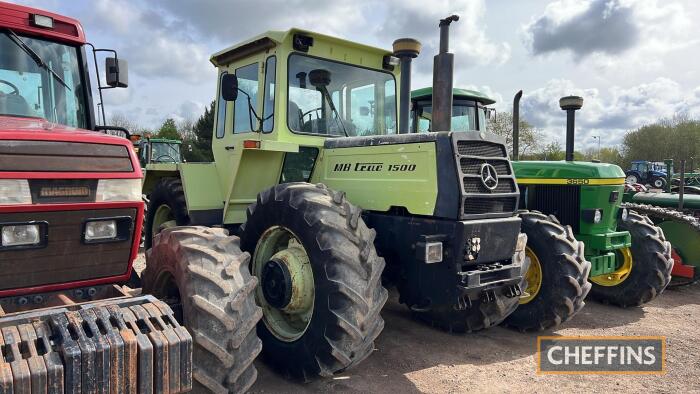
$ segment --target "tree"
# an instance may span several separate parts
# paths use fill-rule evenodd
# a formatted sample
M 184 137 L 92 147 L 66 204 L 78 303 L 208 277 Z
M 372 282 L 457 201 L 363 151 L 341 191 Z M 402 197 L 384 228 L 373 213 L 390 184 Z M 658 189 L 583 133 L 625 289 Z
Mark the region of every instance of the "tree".
M 205 108 L 205 113 L 193 123 L 191 127 L 191 137 L 187 138 L 185 142 L 186 146 L 184 150 L 184 155 L 187 160 L 193 162 L 209 162 L 213 161 L 213 154 L 211 149 L 215 110 L 215 103 L 213 100 L 209 107 Z
M 164 121 L 155 137 L 160 138 L 176 140 L 182 139 L 179 133 L 174 119 L 169 118 Z
M 522 118 L 519 121 L 519 154 L 526 156 L 535 152 L 540 148 L 540 142 L 542 138 L 542 133 L 532 125 Z M 488 126 L 488 130 L 504 138 L 510 154 L 513 149 L 513 117 L 511 112 L 498 112 L 495 117 L 489 120 Z
M 700 120 L 691 119 L 683 115 L 677 115 L 669 119 L 663 119 L 655 123 L 643 126 L 626 134 L 623 141 L 622 153 L 623 159 L 623 168 L 629 168 L 633 160 L 661 161 L 672 158 L 677 164 L 680 160 L 687 160 L 687 167 L 697 167 L 700 156 Z

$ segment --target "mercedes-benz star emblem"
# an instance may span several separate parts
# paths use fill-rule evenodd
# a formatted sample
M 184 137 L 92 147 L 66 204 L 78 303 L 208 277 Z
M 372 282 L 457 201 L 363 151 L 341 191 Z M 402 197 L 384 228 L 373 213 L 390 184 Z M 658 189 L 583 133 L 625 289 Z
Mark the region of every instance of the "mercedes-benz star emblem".
M 496 170 L 494 166 L 488 163 L 484 163 L 481 167 L 480 172 L 481 181 L 484 186 L 491 191 L 495 190 L 498 185 L 498 175 Z

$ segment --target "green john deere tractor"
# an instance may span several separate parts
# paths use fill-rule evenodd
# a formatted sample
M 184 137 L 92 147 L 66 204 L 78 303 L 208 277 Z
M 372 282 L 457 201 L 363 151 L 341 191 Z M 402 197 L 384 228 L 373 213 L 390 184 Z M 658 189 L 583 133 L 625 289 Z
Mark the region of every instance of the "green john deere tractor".
M 369 355 L 384 325 L 380 312 L 387 298 L 386 282 L 397 285 L 401 299 L 419 319 L 452 331 L 474 331 L 498 324 L 517 307 L 523 284 L 526 236 L 520 233 L 521 220 L 516 213 L 519 195 L 503 140 L 489 133 L 444 133 L 408 134 L 411 59 L 419 54 L 420 44 L 412 39 L 396 40 L 393 52 L 298 29 L 270 31 L 212 55 L 219 76 L 216 121 L 213 132 L 214 163 L 177 163 L 175 171 L 148 170 L 144 186 L 150 198 L 146 227 L 147 261 L 143 285 L 155 294 L 167 294 L 176 306 L 187 282 L 180 279 L 179 240 L 169 236 L 185 226 L 193 231 L 210 226 L 223 227 L 239 237 L 231 237 L 241 249 L 235 257 L 248 262 L 259 283 L 253 292 L 264 313 L 257 330 L 267 360 L 280 370 L 296 377 L 328 376 L 357 364 Z M 452 57 L 445 47 L 436 58 L 436 72 L 451 91 Z M 499 163 L 489 174 L 500 179 L 498 189 L 483 185 L 480 172 L 488 160 Z M 453 16 L 439 23 L 445 35 Z M 183 305 L 183 309 L 207 307 L 203 305 Z M 439 105 L 449 117 L 451 106 Z
M 563 317 L 576 312 L 578 305 L 561 296 L 562 283 L 567 281 L 568 271 L 574 274 L 572 258 L 581 254 L 564 254 L 563 238 L 542 236 L 530 230 L 530 222 L 547 220 L 559 222 L 567 227 L 567 242 L 574 238 L 585 244 L 585 258 L 591 262 L 589 279 L 592 283 L 591 296 L 599 300 L 624 307 L 641 305 L 661 294 L 668 284 L 673 263 L 671 248 L 662 231 L 645 216 L 631 210 L 621 209 L 625 175 L 621 168 L 616 165 L 573 161 L 574 111 L 582 106 L 582 99 L 575 97 L 563 98 L 560 103 L 567 113 L 566 161 L 518 161 L 519 92 L 514 102 L 513 166 L 521 194 L 520 208 L 536 211 L 523 214 L 523 230 L 528 236 L 527 255 L 531 262 L 528 277 L 527 297 L 521 298 L 521 307 L 504 322 L 524 327 L 529 320 L 533 329 L 548 328 L 541 324 L 542 319 L 532 318 L 556 311 L 556 316 Z M 495 102 L 478 92 L 461 89 L 454 89 L 453 131 L 487 131 L 490 110 L 486 106 Z M 420 134 L 431 129 L 432 112 L 429 105 L 432 94 L 431 87 L 412 92 L 413 114 L 412 131 Z M 576 250 L 583 247 L 578 243 Z

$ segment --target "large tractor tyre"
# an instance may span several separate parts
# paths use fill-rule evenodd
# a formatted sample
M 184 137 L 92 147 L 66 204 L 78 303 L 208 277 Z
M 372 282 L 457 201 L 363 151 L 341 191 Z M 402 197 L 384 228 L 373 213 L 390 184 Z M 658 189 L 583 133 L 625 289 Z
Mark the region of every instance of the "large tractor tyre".
M 592 264 L 584 258 L 584 244 L 575 239 L 571 227 L 561 225 L 554 216 L 547 216 L 538 212 L 521 212 L 522 230 L 528 237 L 526 257 L 530 262 L 526 277 L 528 284 L 515 312 L 505 319 L 504 325 L 523 331 L 539 331 L 549 329 L 569 320 L 585 306 L 584 300 L 591 288 L 588 278 Z
M 626 179 L 625 181 L 630 184 L 633 184 L 640 183 L 641 180 L 639 176 L 635 173 L 627 173 L 626 175 Z
M 177 226 L 184 226 L 190 223 L 184 192 L 181 180 L 177 178 L 163 178 L 158 181 L 151 194 L 149 202 L 146 210 L 146 223 L 143 231 L 145 236 L 144 245 L 146 250 L 152 247 L 154 238 L 162 229 Z
M 263 342 L 263 356 L 273 367 L 294 378 L 308 380 L 316 375 L 330 376 L 357 364 L 370 355 L 374 348 L 374 341 L 385 326 L 380 312 L 387 299 L 387 290 L 381 286 L 381 276 L 386 262 L 377 255 L 374 245 L 375 231 L 367 227 L 361 217 L 361 210 L 348 202 L 343 193 L 330 190 L 324 186 L 298 182 L 278 185 L 259 193 L 256 202 L 248 207 L 246 223 L 240 227 L 242 249 L 252 254 L 252 273 L 259 278 L 260 284 L 256 291 L 256 300 L 263 310 L 263 319 L 258 325 L 258 334 Z
M 591 295 L 594 299 L 623 307 L 639 306 L 652 300 L 662 293 L 670 282 L 673 264 L 671 243 L 667 242 L 662 230 L 658 227 L 647 217 L 630 210 L 626 219 L 619 222 L 619 228 L 630 232 L 632 239 L 631 248 L 623 248 L 616 253 L 621 261 L 620 267 L 613 274 L 596 276 L 589 278 L 593 284 Z
M 146 252 L 147 265 L 143 275 L 143 292 L 152 294 L 170 305 L 176 317 L 193 336 L 193 376 L 195 393 L 244 393 L 255 383 L 257 375 L 253 362 L 261 351 L 261 342 L 257 336 L 255 328 L 262 315 L 260 308 L 256 306 L 254 296 L 257 280 L 249 272 L 250 255 L 240 250 L 238 237 L 227 236 L 226 230 L 203 227 L 180 227 L 165 230 L 155 237 L 152 248 Z

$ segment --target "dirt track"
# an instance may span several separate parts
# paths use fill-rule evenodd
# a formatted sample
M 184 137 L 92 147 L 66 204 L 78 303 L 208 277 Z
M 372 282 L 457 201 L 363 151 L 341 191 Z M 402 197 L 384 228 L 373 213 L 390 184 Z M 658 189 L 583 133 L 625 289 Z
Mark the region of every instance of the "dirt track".
M 258 361 L 259 378 L 252 391 L 256 393 L 288 393 L 325 392 L 329 391 L 374 393 L 447 392 L 570 392 L 574 391 L 601 392 L 623 391 L 630 392 L 679 392 L 700 391 L 700 283 L 693 286 L 669 290 L 660 298 L 641 308 L 623 309 L 591 302 L 571 321 L 543 335 L 662 335 L 667 337 L 667 375 L 603 376 L 539 376 L 535 374 L 536 334 L 523 334 L 499 327 L 475 334 L 453 335 L 432 329 L 412 320 L 405 307 L 397 303 L 394 293 L 383 312 L 386 326 L 377 343 L 375 353 L 356 368 L 333 379 L 322 379 L 306 384 L 290 382 L 269 369 L 264 363 Z
M 375 353 L 356 368 L 331 379 L 321 379 L 306 384 L 290 381 L 272 371 L 261 361 L 257 362 L 259 377 L 252 389 L 252 393 L 303 393 L 336 391 L 343 392 L 382 393 L 403 394 L 415 392 L 446 393 L 475 392 L 502 392 L 527 393 L 584 391 L 589 392 L 700 392 L 700 283 L 691 286 L 669 289 L 659 298 L 641 308 L 622 309 L 591 302 L 572 320 L 557 329 L 538 334 L 525 334 L 498 327 L 475 334 L 452 335 L 431 328 L 412 320 L 406 308 L 398 303 L 394 291 L 382 314 L 387 325 L 377 342 Z M 666 375 L 603 376 L 589 375 L 540 376 L 535 374 L 536 335 L 661 335 L 667 337 Z

